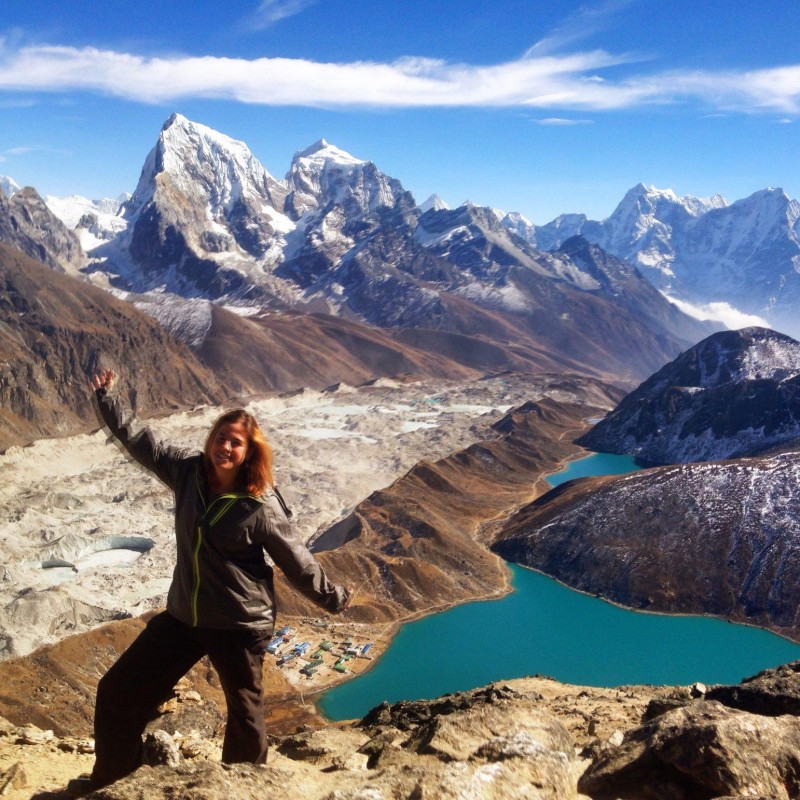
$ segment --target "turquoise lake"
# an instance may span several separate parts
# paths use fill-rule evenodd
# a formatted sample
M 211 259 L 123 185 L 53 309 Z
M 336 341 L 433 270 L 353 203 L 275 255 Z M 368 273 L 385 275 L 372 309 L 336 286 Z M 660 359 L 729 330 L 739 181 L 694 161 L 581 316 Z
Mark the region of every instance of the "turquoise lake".
M 514 591 L 500 600 L 468 603 L 404 625 L 385 654 L 370 671 L 323 694 L 317 705 L 332 720 L 358 718 L 383 701 L 433 698 L 449 692 L 471 689 L 494 681 L 541 674 L 568 683 L 595 686 L 642 684 L 735 683 L 763 669 L 800 658 L 800 645 L 756 628 L 704 617 L 651 614 L 629 611 L 572 590 L 539 573 L 509 563 Z M 586 475 L 619 474 L 637 469 L 631 457 L 597 454 L 571 463 L 566 471 L 550 475 L 551 485 Z

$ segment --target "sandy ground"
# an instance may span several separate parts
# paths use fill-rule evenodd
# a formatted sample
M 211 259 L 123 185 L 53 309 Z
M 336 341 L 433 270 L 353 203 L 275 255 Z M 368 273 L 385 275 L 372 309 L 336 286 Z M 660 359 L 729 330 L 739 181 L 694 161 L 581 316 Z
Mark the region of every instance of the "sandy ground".
M 10 448 L 0 459 L 0 657 L 19 655 L 122 615 L 138 615 L 164 604 L 174 562 L 171 494 L 154 478 L 129 462 L 101 430 L 94 434 L 39 441 L 30 446 Z M 275 450 L 276 478 L 305 539 L 343 516 L 372 491 L 387 486 L 422 458 L 437 459 L 486 436 L 488 426 L 513 406 L 545 396 L 558 396 L 560 389 L 549 390 L 547 376 L 501 377 L 466 384 L 434 382 L 400 384 L 385 379 L 361 388 L 342 386 L 330 392 L 305 391 L 291 396 L 254 398 L 246 406 L 260 421 Z M 158 435 L 175 444 L 199 449 L 220 409 L 205 407 L 150 422 Z

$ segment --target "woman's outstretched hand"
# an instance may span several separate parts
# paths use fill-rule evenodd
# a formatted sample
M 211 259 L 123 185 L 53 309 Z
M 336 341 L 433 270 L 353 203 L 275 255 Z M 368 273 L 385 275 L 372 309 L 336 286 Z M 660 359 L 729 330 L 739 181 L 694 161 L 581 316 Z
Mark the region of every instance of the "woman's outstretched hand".
M 94 390 L 101 389 L 110 390 L 113 386 L 117 375 L 114 371 L 107 369 L 102 369 L 99 373 L 95 374 L 89 381 L 90 385 Z

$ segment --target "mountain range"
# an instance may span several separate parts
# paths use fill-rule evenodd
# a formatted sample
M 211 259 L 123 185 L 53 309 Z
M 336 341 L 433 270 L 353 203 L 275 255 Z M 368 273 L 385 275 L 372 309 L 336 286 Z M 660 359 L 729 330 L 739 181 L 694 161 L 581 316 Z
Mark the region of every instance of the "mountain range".
M 91 276 L 125 292 L 165 292 L 184 297 L 204 297 L 218 304 L 284 310 L 318 311 L 384 328 L 419 329 L 477 336 L 520 349 L 543 349 L 566 367 L 635 380 L 663 361 L 665 353 L 709 330 L 675 311 L 629 266 L 589 251 L 580 263 L 565 253 L 544 254 L 513 235 L 488 210 L 469 206 L 454 212 L 431 210 L 422 215 L 410 193 L 370 162 L 357 159 L 323 140 L 296 154 L 284 180 L 275 179 L 243 144 L 175 114 L 167 122 L 145 164 L 136 190 L 123 209 L 127 230 L 92 251 Z M 631 338 L 639 342 L 639 353 L 630 346 Z
M 770 313 L 791 304 L 792 280 L 775 254 L 791 255 L 797 206 L 778 191 L 767 191 L 729 206 L 722 198 L 687 198 L 640 185 L 631 190 L 611 217 L 599 224 L 579 215 L 565 215 L 544 226 L 534 226 L 521 216 L 467 203 L 453 210 L 434 197 L 419 206 L 398 180 L 322 139 L 295 155 L 284 178 L 275 178 L 243 143 L 175 113 L 164 123 L 132 195 L 96 202 L 77 197 L 46 199 L 6 178 L 0 196 L 0 239 L 51 267 L 101 287 L 155 318 L 168 332 L 213 369 L 228 370 L 224 380 L 237 392 L 289 387 L 290 379 L 263 381 L 261 374 L 299 373 L 284 366 L 302 344 L 307 353 L 299 362 L 315 366 L 313 381 L 352 379 L 352 367 L 340 372 L 334 364 L 345 350 L 361 364 L 364 343 L 372 340 L 366 362 L 381 361 L 380 352 L 394 353 L 388 360 L 405 372 L 441 370 L 442 374 L 512 370 L 571 371 L 632 387 L 720 326 L 693 319 L 665 298 L 664 292 L 687 297 L 702 283 L 686 254 L 717 264 L 724 244 L 731 281 L 714 278 L 714 287 L 779 285 Z M 334 338 L 339 357 L 310 345 L 315 337 Z M 244 370 L 229 369 L 242 358 L 241 336 L 251 336 Z M 279 330 L 292 347 L 272 353 Z M 727 235 L 735 224 L 738 247 L 733 248 Z M 760 284 L 747 272 L 758 267 Z M 760 290 L 741 291 L 752 300 Z M 707 233 L 715 219 L 718 233 Z
M 524 265 L 532 247 L 538 253 L 556 251 L 577 234 L 616 258 L 633 263 L 657 288 L 695 315 L 723 306 L 755 316 L 792 335 L 800 335 L 795 310 L 800 294 L 798 273 L 800 205 L 778 188 L 764 189 L 731 204 L 718 194 L 708 198 L 684 196 L 643 184 L 633 187 L 607 219 L 598 222 L 579 213 L 563 214 L 545 225 L 535 225 L 517 212 L 507 213 L 466 203 L 452 213 L 437 195 L 418 205 L 397 180 L 323 140 L 296 154 L 284 179 L 273 178 L 243 143 L 175 114 L 167 122 L 146 161 L 134 195 L 94 202 L 78 197 L 46 197 L 47 204 L 69 228 L 75 229 L 110 284 L 140 292 L 152 289 L 242 302 L 245 298 L 282 307 L 313 306 L 378 324 L 416 325 L 420 318 L 429 322 L 433 306 L 441 319 L 441 294 L 425 303 L 408 283 L 412 275 L 435 285 L 424 287 L 468 297 L 483 307 L 510 309 L 528 299 L 515 277 L 501 268 L 513 262 Z M 380 276 L 413 306 L 402 313 L 361 301 L 351 282 L 376 277 L 353 274 L 365 266 L 359 250 L 389 225 L 407 233 L 410 227 L 424 252 L 393 240 L 393 255 L 400 245 L 405 257 L 393 262 L 405 275 Z M 0 187 L 9 196 L 20 190 L 12 178 L 2 177 Z M 439 325 L 449 325 L 457 312 L 447 308 Z M 439 261 L 445 251 L 446 266 L 424 258 L 425 251 Z M 419 219 L 431 212 L 434 232 Z
M 502 221 L 532 244 L 546 250 L 557 248 L 570 237 L 579 234 L 615 256 L 635 264 L 648 279 L 668 296 L 706 310 L 715 304 L 723 304 L 766 320 L 770 325 L 794 336 L 800 336 L 797 309 L 800 298 L 800 202 L 790 199 L 781 188 L 765 188 L 731 204 L 719 195 L 709 198 L 679 197 L 672 191 L 639 184 L 629 191 L 612 214 L 603 221 L 589 220 L 584 214 L 565 214 L 542 226 L 533 225 L 517 215 L 507 215 Z
M 168 119 L 146 161 L 132 196 L 96 202 L 77 197 L 43 199 L 32 187 L 22 189 L 6 178 L 0 197 L 0 240 L 70 280 L 94 284 L 156 320 L 194 358 L 188 368 L 206 367 L 231 396 L 397 374 L 461 377 L 505 370 L 572 372 L 633 385 L 711 330 L 672 306 L 631 265 L 576 237 L 551 254 L 538 250 L 501 224 L 493 210 L 468 205 L 454 211 L 433 207 L 423 212 L 399 181 L 323 140 L 296 154 L 284 179 L 273 178 L 244 144 L 176 114 Z M 38 412 L 44 386 L 14 379 L 14 413 L 40 435 L 66 432 L 63 425 L 52 431 Z M 48 287 L 49 277 L 37 271 L 37 281 L 26 285 L 32 296 L 7 296 L 5 335 L 26 338 L 17 306 Z M 132 398 L 151 397 L 150 410 L 175 408 L 176 396 L 165 392 L 158 402 L 151 384 L 132 386 Z M 18 280 L 19 259 L 6 250 L 0 252 L 0 266 Z M 65 362 L 72 374 L 91 368 L 85 356 L 75 351 Z M 76 306 L 65 312 L 76 327 L 93 328 Z M 58 309 L 52 306 L 51 335 L 59 336 Z M 65 420 L 82 416 L 75 397 Z M 204 402 L 204 393 L 188 393 L 184 403 Z M 84 288 L 52 289 L 76 297 Z M 130 341 L 131 348 L 152 346 L 145 339 Z M 122 353 L 105 352 L 104 360 L 116 362 Z

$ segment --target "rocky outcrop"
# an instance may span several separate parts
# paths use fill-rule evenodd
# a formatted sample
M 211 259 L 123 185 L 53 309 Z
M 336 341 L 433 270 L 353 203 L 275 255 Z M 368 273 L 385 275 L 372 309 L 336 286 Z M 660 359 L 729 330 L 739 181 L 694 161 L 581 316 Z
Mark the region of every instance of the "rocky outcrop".
M 623 800 L 695 800 L 733 796 L 772 798 L 776 800 L 790 800 L 800 793 L 800 719 L 796 716 L 766 717 L 728 708 L 715 701 L 704 701 L 668 712 L 626 734 L 620 746 L 606 751 L 588 769 L 577 784 L 580 791 L 596 800 L 616 798 Z
M 595 451 L 630 454 L 649 464 L 683 463 L 751 455 L 772 447 L 797 441 L 800 436 L 800 343 L 785 335 L 763 328 L 746 329 L 716 333 L 689 349 L 657 372 L 630 394 L 608 415 L 577 441 Z
M 774 716 L 791 715 L 800 718 L 800 662 L 792 662 L 773 669 L 766 670 L 741 682 L 737 685 L 716 687 L 707 693 L 707 699 L 716 700 L 729 707 L 743 710 L 763 716 Z
M 0 242 L 20 250 L 31 258 L 59 271 L 67 271 L 75 273 L 86 261 L 86 256 L 76 235 L 65 226 L 50 210 L 34 188 L 27 187 L 16 192 L 9 199 L 0 191 Z
M 791 800 L 800 792 L 800 716 L 793 714 L 770 716 L 728 706 L 693 687 L 622 687 L 610 690 L 571 686 L 540 678 L 526 678 L 427 700 L 380 705 L 354 723 L 301 728 L 292 734 L 273 737 L 266 766 L 220 764 L 220 716 L 213 703 L 205 702 L 184 687 L 147 727 L 144 765 L 122 781 L 88 795 L 95 800 L 165 800 L 178 797 L 206 800 L 267 797 L 277 793 L 290 800 L 403 800 L 414 798 L 497 800 L 572 800 L 579 797 L 594 800 L 720 800 L 737 797 Z M 27 800 L 37 788 L 36 800 L 64 800 L 65 794 L 54 789 L 89 764 L 92 741 L 0 719 L 0 753 L 2 793 L 12 800 Z M 779 705 L 781 696 L 800 692 L 800 661 L 758 675 L 764 698 Z M 212 724 L 196 726 L 205 710 Z
M 620 477 L 591 478 L 564 484 L 510 517 L 492 548 L 507 559 L 544 571 L 576 589 L 599 595 L 627 606 L 652 610 L 713 615 L 766 627 L 800 641 L 800 595 L 795 575 L 800 553 L 800 525 L 797 512 L 797 486 L 800 479 L 800 452 L 775 456 L 655 468 Z

